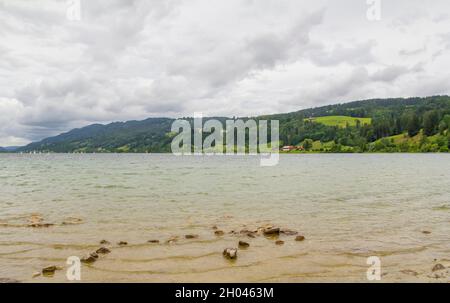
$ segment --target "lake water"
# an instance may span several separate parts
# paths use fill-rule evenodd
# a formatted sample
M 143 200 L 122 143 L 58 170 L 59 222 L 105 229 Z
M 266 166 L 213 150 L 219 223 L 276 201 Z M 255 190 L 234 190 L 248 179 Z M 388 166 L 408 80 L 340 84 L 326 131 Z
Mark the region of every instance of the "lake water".
M 142 282 L 254 282 L 367 281 L 367 256 L 377 256 L 381 259 L 382 281 L 450 281 L 449 270 L 431 272 L 432 267 L 438 263 L 450 267 L 450 154 L 343 154 L 281 155 L 279 165 L 274 167 L 260 167 L 258 157 L 182 157 L 154 154 L 60 154 L 38 155 L 0 154 L 0 277 L 30 282 L 66 282 L 65 269 L 57 271 L 53 277 L 32 276 L 48 265 L 66 266 L 66 257 L 86 255 L 100 247 L 99 240 L 109 240 L 111 253 L 100 257 L 94 264 L 82 264 L 82 281 Z M 303 242 L 295 241 L 295 236 L 281 235 L 276 239 L 258 235 L 254 239 L 238 232 L 243 229 L 253 230 L 268 225 L 294 230 L 307 237 Z M 226 260 L 221 254 L 225 247 L 237 247 L 238 240 L 246 240 L 251 247 L 239 250 L 237 261 Z M 56 224 L 48 227 L 29 227 L 30 222 Z M 226 233 L 222 237 L 214 234 L 214 225 Z M 185 239 L 185 234 L 196 234 L 199 238 Z M 127 241 L 127 246 L 117 246 L 118 241 Z M 146 242 L 152 239 L 159 239 L 160 244 Z M 285 245 L 276 245 L 275 240 L 283 240 Z M 177 236 L 177 241 L 165 242 Z

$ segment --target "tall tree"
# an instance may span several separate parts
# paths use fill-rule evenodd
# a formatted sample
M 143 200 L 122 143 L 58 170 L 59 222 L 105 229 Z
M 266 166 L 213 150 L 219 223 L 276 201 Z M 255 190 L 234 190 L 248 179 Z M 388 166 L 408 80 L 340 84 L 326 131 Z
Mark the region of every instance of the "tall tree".
M 409 116 L 407 124 L 408 135 L 411 137 L 416 135 L 419 133 L 421 125 L 418 117 L 415 113 L 411 113 Z
M 424 134 L 428 136 L 432 136 L 432 135 L 436 134 L 438 128 L 439 122 L 439 116 L 437 111 L 436 110 L 432 110 L 424 113 L 423 120 Z

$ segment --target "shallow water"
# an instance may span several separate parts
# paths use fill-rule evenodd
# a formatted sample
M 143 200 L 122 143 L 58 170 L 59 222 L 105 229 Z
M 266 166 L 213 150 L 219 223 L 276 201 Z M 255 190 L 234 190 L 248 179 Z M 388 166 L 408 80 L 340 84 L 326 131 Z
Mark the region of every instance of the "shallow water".
M 49 265 L 66 266 L 66 257 L 82 256 L 100 247 L 99 241 L 105 239 L 111 242 L 111 252 L 90 265 L 82 265 L 82 281 L 209 282 L 252 282 L 367 281 L 367 256 L 377 256 L 381 259 L 382 281 L 450 281 L 449 269 L 440 272 L 437 279 L 430 269 L 437 263 L 450 267 L 450 154 L 357 154 L 281 155 L 279 165 L 274 167 L 260 167 L 258 157 L 180 157 L 152 154 L 66 154 L 28 155 L 0 154 L 0 277 L 30 282 L 66 281 L 65 270 L 60 270 L 52 277 L 32 277 L 33 273 Z M 285 245 L 275 245 L 275 239 L 259 236 L 253 239 L 246 236 L 229 234 L 230 230 L 254 229 L 267 224 L 295 230 L 306 237 L 306 241 L 296 242 L 293 236 L 280 235 Z M 236 247 L 239 238 L 249 242 L 250 248 L 238 250 L 238 260 L 231 262 L 221 257 L 224 247 Z M 27 226 L 33 213 L 54 226 L 37 228 Z M 222 238 L 214 235 L 213 224 L 227 233 Z M 83 219 L 81 224 L 60 224 L 64 221 L 74 223 L 71 217 Z M 178 235 L 178 241 L 168 245 L 164 241 Z M 199 234 L 197 239 L 184 239 L 185 234 Z M 117 241 L 128 241 L 128 246 L 118 247 Z M 160 239 L 160 244 L 146 243 L 151 239 Z

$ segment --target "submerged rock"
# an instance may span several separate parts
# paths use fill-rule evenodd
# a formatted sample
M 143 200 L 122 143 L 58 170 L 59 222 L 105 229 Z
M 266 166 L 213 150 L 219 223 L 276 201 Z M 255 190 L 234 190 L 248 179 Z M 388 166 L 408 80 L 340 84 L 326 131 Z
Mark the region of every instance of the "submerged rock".
M 279 232 L 285 235 L 297 235 L 298 233 L 299 232 L 292 230 L 288 229 L 284 229 Z
M 84 263 L 89 264 L 93 263 L 97 260 L 98 256 L 97 254 L 97 257 L 96 257 L 91 254 L 87 256 L 86 256 L 82 258 L 81 257 L 81 262 Z
M 243 234 L 249 236 L 247 237 L 255 238 L 257 231 L 247 230 L 249 229 L 244 229 L 240 231 L 240 234 Z
M 38 214 L 31 214 L 27 219 L 27 220 L 29 223 L 29 225 L 38 224 L 43 222 L 43 218 L 42 215 Z
M 217 230 L 218 229 L 217 225 L 216 225 L 212 226 L 213 231 L 214 230 Z
M 432 272 L 438 271 L 440 270 L 444 270 L 445 268 L 443 265 L 438 263 L 439 264 L 434 265 L 433 269 L 432 267 Z
M 274 243 L 277 245 L 283 245 L 284 243 L 284 241 L 280 240 L 278 240 Z
M 49 266 L 42 269 L 42 274 L 45 275 L 52 275 L 56 272 L 55 271 L 59 269 L 59 267 L 55 266 Z
M 159 243 L 160 241 L 155 239 L 153 240 L 149 240 L 148 243 Z
M 52 223 L 32 223 L 34 224 L 29 224 L 28 227 L 39 228 L 46 227 L 50 227 L 55 225 Z
M 96 250 L 97 255 L 98 254 L 107 254 L 111 252 L 108 248 L 104 247 L 102 247 Z
M 296 237 L 295 240 L 296 241 L 304 241 L 305 239 L 305 237 L 301 235 L 300 235 Z
M 221 230 L 217 230 L 213 233 L 217 236 L 221 236 L 224 235 L 224 232 Z
M 171 244 L 177 242 L 178 240 L 178 236 L 176 236 L 169 238 L 166 242 L 167 244 Z
M 198 235 L 194 234 L 189 234 L 185 235 L 185 238 L 188 239 L 194 239 L 200 237 Z
M 122 241 L 118 242 L 119 247 L 120 246 L 123 246 L 128 245 L 128 242 L 124 241 Z
M 235 248 L 226 248 L 223 252 L 223 256 L 228 259 L 236 259 L 237 257 L 237 249 Z
M 279 235 L 280 231 L 280 228 L 278 228 L 268 227 L 263 230 L 264 235 Z
M 245 248 L 246 248 L 250 246 L 251 245 L 247 242 L 243 241 L 239 241 L 238 245 L 240 246 L 238 247 Z
M 425 231 L 422 231 L 423 234 L 431 234 L 431 231 L 423 230 Z
M 62 223 L 62 225 L 75 225 L 82 224 L 83 222 L 83 220 L 79 218 L 73 217 L 69 217 L 65 219 Z
M 101 239 L 100 244 L 105 245 L 109 245 L 110 243 L 110 242 L 106 240 L 102 240 Z

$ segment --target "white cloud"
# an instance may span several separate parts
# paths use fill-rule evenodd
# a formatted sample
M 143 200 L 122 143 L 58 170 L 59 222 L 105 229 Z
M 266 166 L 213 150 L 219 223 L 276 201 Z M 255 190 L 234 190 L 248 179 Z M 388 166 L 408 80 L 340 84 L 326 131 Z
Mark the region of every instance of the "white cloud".
M 366 19 L 367 4 L 364 0 L 331 1 L 269 0 L 238 0 L 220 1 L 198 0 L 81 0 L 81 22 L 66 20 L 67 1 L 63 0 L 17 1 L 0 0 L 0 145 L 21 144 L 91 123 L 144 118 L 155 116 L 187 116 L 199 111 L 209 115 L 239 116 L 291 111 L 307 107 L 366 98 L 440 94 L 447 93 L 450 78 L 449 41 L 450 18 L 444 13 L 450 9 L 449 1 L 437 0 L 430 6 L 418 0 L 383 1 L 381 22 L 371 22 Z

